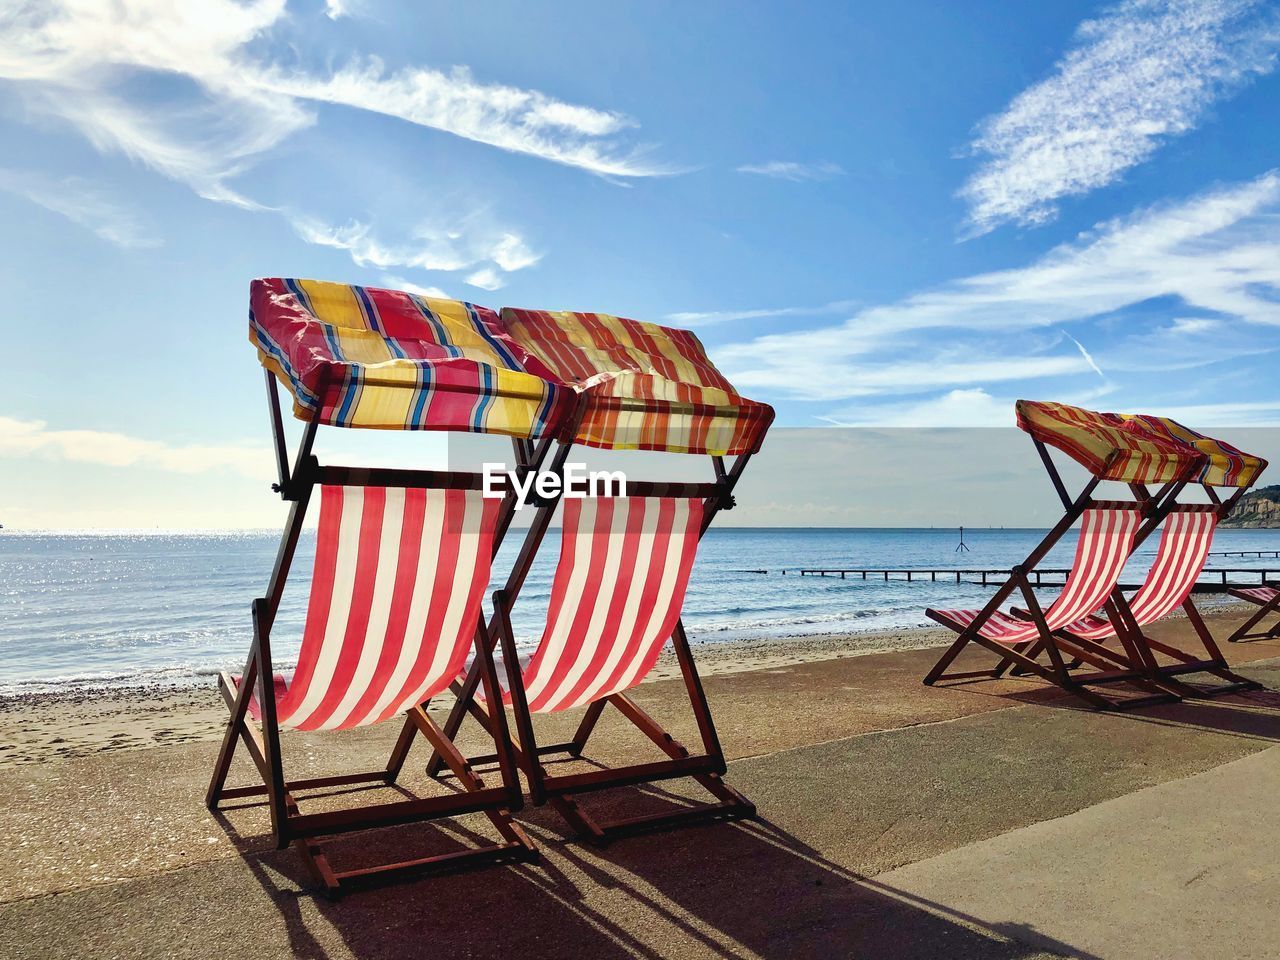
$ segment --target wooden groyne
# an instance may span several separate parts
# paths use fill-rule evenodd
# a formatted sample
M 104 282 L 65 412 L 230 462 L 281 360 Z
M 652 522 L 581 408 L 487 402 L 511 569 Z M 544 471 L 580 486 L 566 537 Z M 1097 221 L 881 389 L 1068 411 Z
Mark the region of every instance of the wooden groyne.
M 1003 584 L 1011 574 L 1007 568 L 788 568 L 779 570 L 780 575 L 863 580 L 941 582 L 967 583 L 984 586 Z M 1280 570 L 1243 568 L 1206 569 L 1195 587 L 1196 592 L 1223 592 L 1232 588 L 1255 587 L 1280 579 Z M 1042 568 L 1027 572 L 1034 586 L 1062 586 L 1070 572 L 1069 568 Z M 1136 589 L 1139 584 L 1122 584 L 1121 588 L 1127 590 Z M 767 574 L 769 570 L 747 570 L 746 573 Z

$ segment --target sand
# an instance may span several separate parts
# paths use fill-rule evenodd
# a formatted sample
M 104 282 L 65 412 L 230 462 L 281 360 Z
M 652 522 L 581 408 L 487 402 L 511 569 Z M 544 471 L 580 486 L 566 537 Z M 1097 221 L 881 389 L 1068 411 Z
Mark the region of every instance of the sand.
M 19 697 L 0 698 L 0 767 L 96 754 L 221 738 L 226 711 L 212 676 L 199 686 L 154 686 L 123 690 L 111 689 L 27 694 Z M 825 636 L 812 636 L 698 644 L 695 652 L 704 677 L 755 670 L 777 669 L 822 660 L 895 650 L 917 649 L 945 642 L 944 630 L 914 629 Z M 674 657 L 667 651 L 646 682 L 666 680 L 680 675 Z M 446 712 L 451 699 L 447 695 L 439 699 L 432 712 Z

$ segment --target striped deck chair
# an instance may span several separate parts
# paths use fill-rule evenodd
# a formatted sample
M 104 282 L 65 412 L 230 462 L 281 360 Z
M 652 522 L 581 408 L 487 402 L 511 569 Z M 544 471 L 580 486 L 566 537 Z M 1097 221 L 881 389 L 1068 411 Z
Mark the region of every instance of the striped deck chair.
M 1150 693 L 1152 688 L 1137 669 L 1110 670 L 1086 675 L 1071 674 L 1063 653 L 1076 654 L 1059 636 L 1059 632 L 1106 607 L 1109 617 L 1118 615 L 1111 601 L 1143 518 L 1143 506 L 1132 503 L 1095 501 L 1082 512 L 1080 530 L 1072 567 L 1062 592 L 1047 608 L 1041 609 L 1026 573 L 1034 564 L 1014 568 L 1010 581 L 982 610 L 926 610 L 926 615 L 960 635 L 923 680 L 930 686 L 938 681 L 998 677 L 1010 663 L 1059 686 L 1096 707 L 1123 707 L 1173 698 L 1171 694 L 1158 692 L 1149 696 L 1122 700 L 1109 699 L 1088 687 L 1127 681 Z M 996 653 L 1000 659 L 993 669 L 946 674 L 945 670 L 971 641 Z M 998 610 L 1000 603 L 1015 590 L 1020 590 L 1027 607 L 1027 620 Z M 1028 655 L 1036 643 L 1050 656 L 1048 668 Z
M 1254 628 L 1267 617 L 1280 613 L 1280 590 L 1270 584 L 1254 588 L 1235 588 L 1228 591 L 1229 595 L 1260 607 L 1257 611 L 1228 638 L 1228 642 L 1237 642 L 1261 639 L 1274 639 L 1280 636 L 1280 619 L 1270 628 L 1257 631 Z
M 232 714 L 207 797 L 211 810 L 227 799 L 267 796 L 277 847 L 296 844 L 317 883 L 334 894 L 349 880 L 534 856 L 535 848 L 509 815 L 523 801 L 502 718 L 494 730 L 502 784 L 487 787 L 424 709 L 431 698 L 447 687 L 475 649 L 487 690 L 499 691 L 495 668 L 478 623 L 492 559 L 495 524 L 503 501 L 482 496 L 475 475 L 317 467 L 321 503 L 311 592 L 296 670 L 288 675 L 273 672 L 268 638 L 279 595 L 254 601 L 254 649 L 242 676 L 221 675 L 221 689 Z M 315 838 L 478 811 L 485 813 L 502 839 L 496 845 L 343 872 L 335 871 Z M 279 731 L 343 730 L 402 717 L 408 719 L 385 769 L 292 781 L 284 778 Z M 328 788 L 394 784 L 418 733 L 443 756 L 464 789 L 453 794 L 308 813 L 299 811 L 298 792 Z M 263 779 L 260 785 L 227 788 L 225 784 L 237 740 L 242 741 Z M 284 567 L 291 558 L 309 492 L 299 501 L 281 554 Z
M 1174 506 L 1167 514 L 1156 556 L 1141 587 L 1127 600 L 1119 591 L 1113 598 L 1117 617 L 1090 614 L 1063 627 L 1058 636 L 1078 659 L 1101 669 L 1146 667 L 1152 679 L 1165 680 L 1206 671 L 1230 682 L 1206 690 L 1179 684 L 1174 688 L 1179 693 L 1217 694 L 1257 688 L 1257 684 L 1230 671 L 1221 652 L 1192 601 L 1192 591 L 1208 559 L 1221 508 L 1215 504 Z M 1168 643 L 1151 638 L 1144 629 L 1159 622 L 1180 608 L 1185 612 L 1208 656 L 1201 659 Z M 1038 637 L 1024 653 L 1033 659 L 1045 650 Z M 1124 647 L 1124 655 L 1104 646 L 1103 641 L 1118 638 Z M 1161 665 L 1153 655 L 1163 654 L 1174 662 Z
M 517 758 L 529 780 L 531 797 L 536 805 L 550 801 L 581 836 L 600 844 L 620 835 L 696 821 L 753 816 L 756 808 L 722 779 L 727 766 L 679 616 L 705 517 L 702 499 L 654 496 L 565 499 L 560 558 L 554 576 L 545 630 L 532 656 L 522 664 L 517 658 L 510 617 L 512 601 L 504 590 L 495 594 L 495 620 L 507 676 L 504 699 L 513 709 L 518 739 Z M 575 796 L 589 791 L 691 776 L 715 797 L 715 802 L 601 825 L 582 808 Z M 602 711 L 611 703 L 664 753 L 667 758 L 621 767 L 552 776 L 543 765 L 542 758 L 559 752 L 580 758 Z M 625 694 L 652 670 L 667 639 L 673 643 L 699 730 L 704 752 L 693 755 Z M 531 716 L 581 707 L 587 708 L 572 742 L 539 747 Z M 484 710 L 495 719 L 504 711 Z

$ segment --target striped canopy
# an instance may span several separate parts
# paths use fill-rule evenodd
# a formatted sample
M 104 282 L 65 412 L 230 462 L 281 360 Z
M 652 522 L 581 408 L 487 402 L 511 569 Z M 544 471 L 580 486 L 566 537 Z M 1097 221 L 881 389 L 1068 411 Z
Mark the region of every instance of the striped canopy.
M 1133 419 L 1111 413 L 1102 413 L 1061 403 L 1021 400 L 1016 403 L 1017 425 L 1034 438 L 1061 450 L 1100 479 L 1131 483 L 1160 484 L 1183 477 L 1191 470 L 1203 465 L 1204 455 L 1188 445 L 1155 434 L 1136 425 Z
M 525 438 L 566 434 L 569 422 L 582 411 L 575 441 L 593 446 L 733 456 L 757 450 L 774 416 L 771 406 L 742 398 L 714 366 L 694 333 L 606 315 L 505 309 L 501 314 L 474 304 L 383 289 L 310 280 L 270 278 L 251 283 L 250 335 L 262 363 L 291 390 L 296 417 L 309 420 L 319 407 L 321 423 L 335 426 L 493 433 Z
M 1253 486 L 1267 465 L 1267 460 L 1246 453 L 1225 441 L 1203 435 L 1171 419 L 1145 415 L 1134 415 L 1130 419 L 1137 422 L 1150 433 L 1194 448 L 1207 457 L 1197 480 L 1202 484 L 1237 488 Z
M 575 441 L 596 447 L 723 455 L 756 452 L 775 414 L 771 406 L 741 397 L 708 358 L 700 341 L 692 332 L 603 314 L 542 311 L 506 308 L 501 311 L 501 328 L 539 360 L 557 380 L 570 386 L 586 400 L 586 409 Z
M 1135 483 L 1160 484 L 1189 475 L 1188 480 L 1212 486 L 1247 487 L 1254 483 L 1268 462 L 1244 452 L 1226 442 L 1200 434 L 1171 419 L 1147 415 L 1098 412 L 1061 403 L 1019 400 L 1016 405 L 1018 426 L 1041 441 L 1062 450 L 1101 479 Z
M 494 311 L 468 303 L 388 290 L 319 281 L 275 278 L 252 281 L 250 293 L 250 334 L 262 363 L 292 391 L 295 416 L 309 420 L 319 405 L 321 423 L 336 426 L 412 430 L 464 431 L 534 438 L 557 429 L 574 394 L 544 375 L 523 349 L 500 330 Z

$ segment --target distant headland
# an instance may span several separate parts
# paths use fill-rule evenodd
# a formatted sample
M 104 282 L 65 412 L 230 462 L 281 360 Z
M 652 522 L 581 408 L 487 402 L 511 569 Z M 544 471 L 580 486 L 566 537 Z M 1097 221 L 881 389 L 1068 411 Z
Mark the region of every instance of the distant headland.
M 1280 528 L 1280 485 L 1272 485 L 1249 492 L 1239 502 L 1229 518 L 1222 523 L 1222 527 L 1237 528 Z

